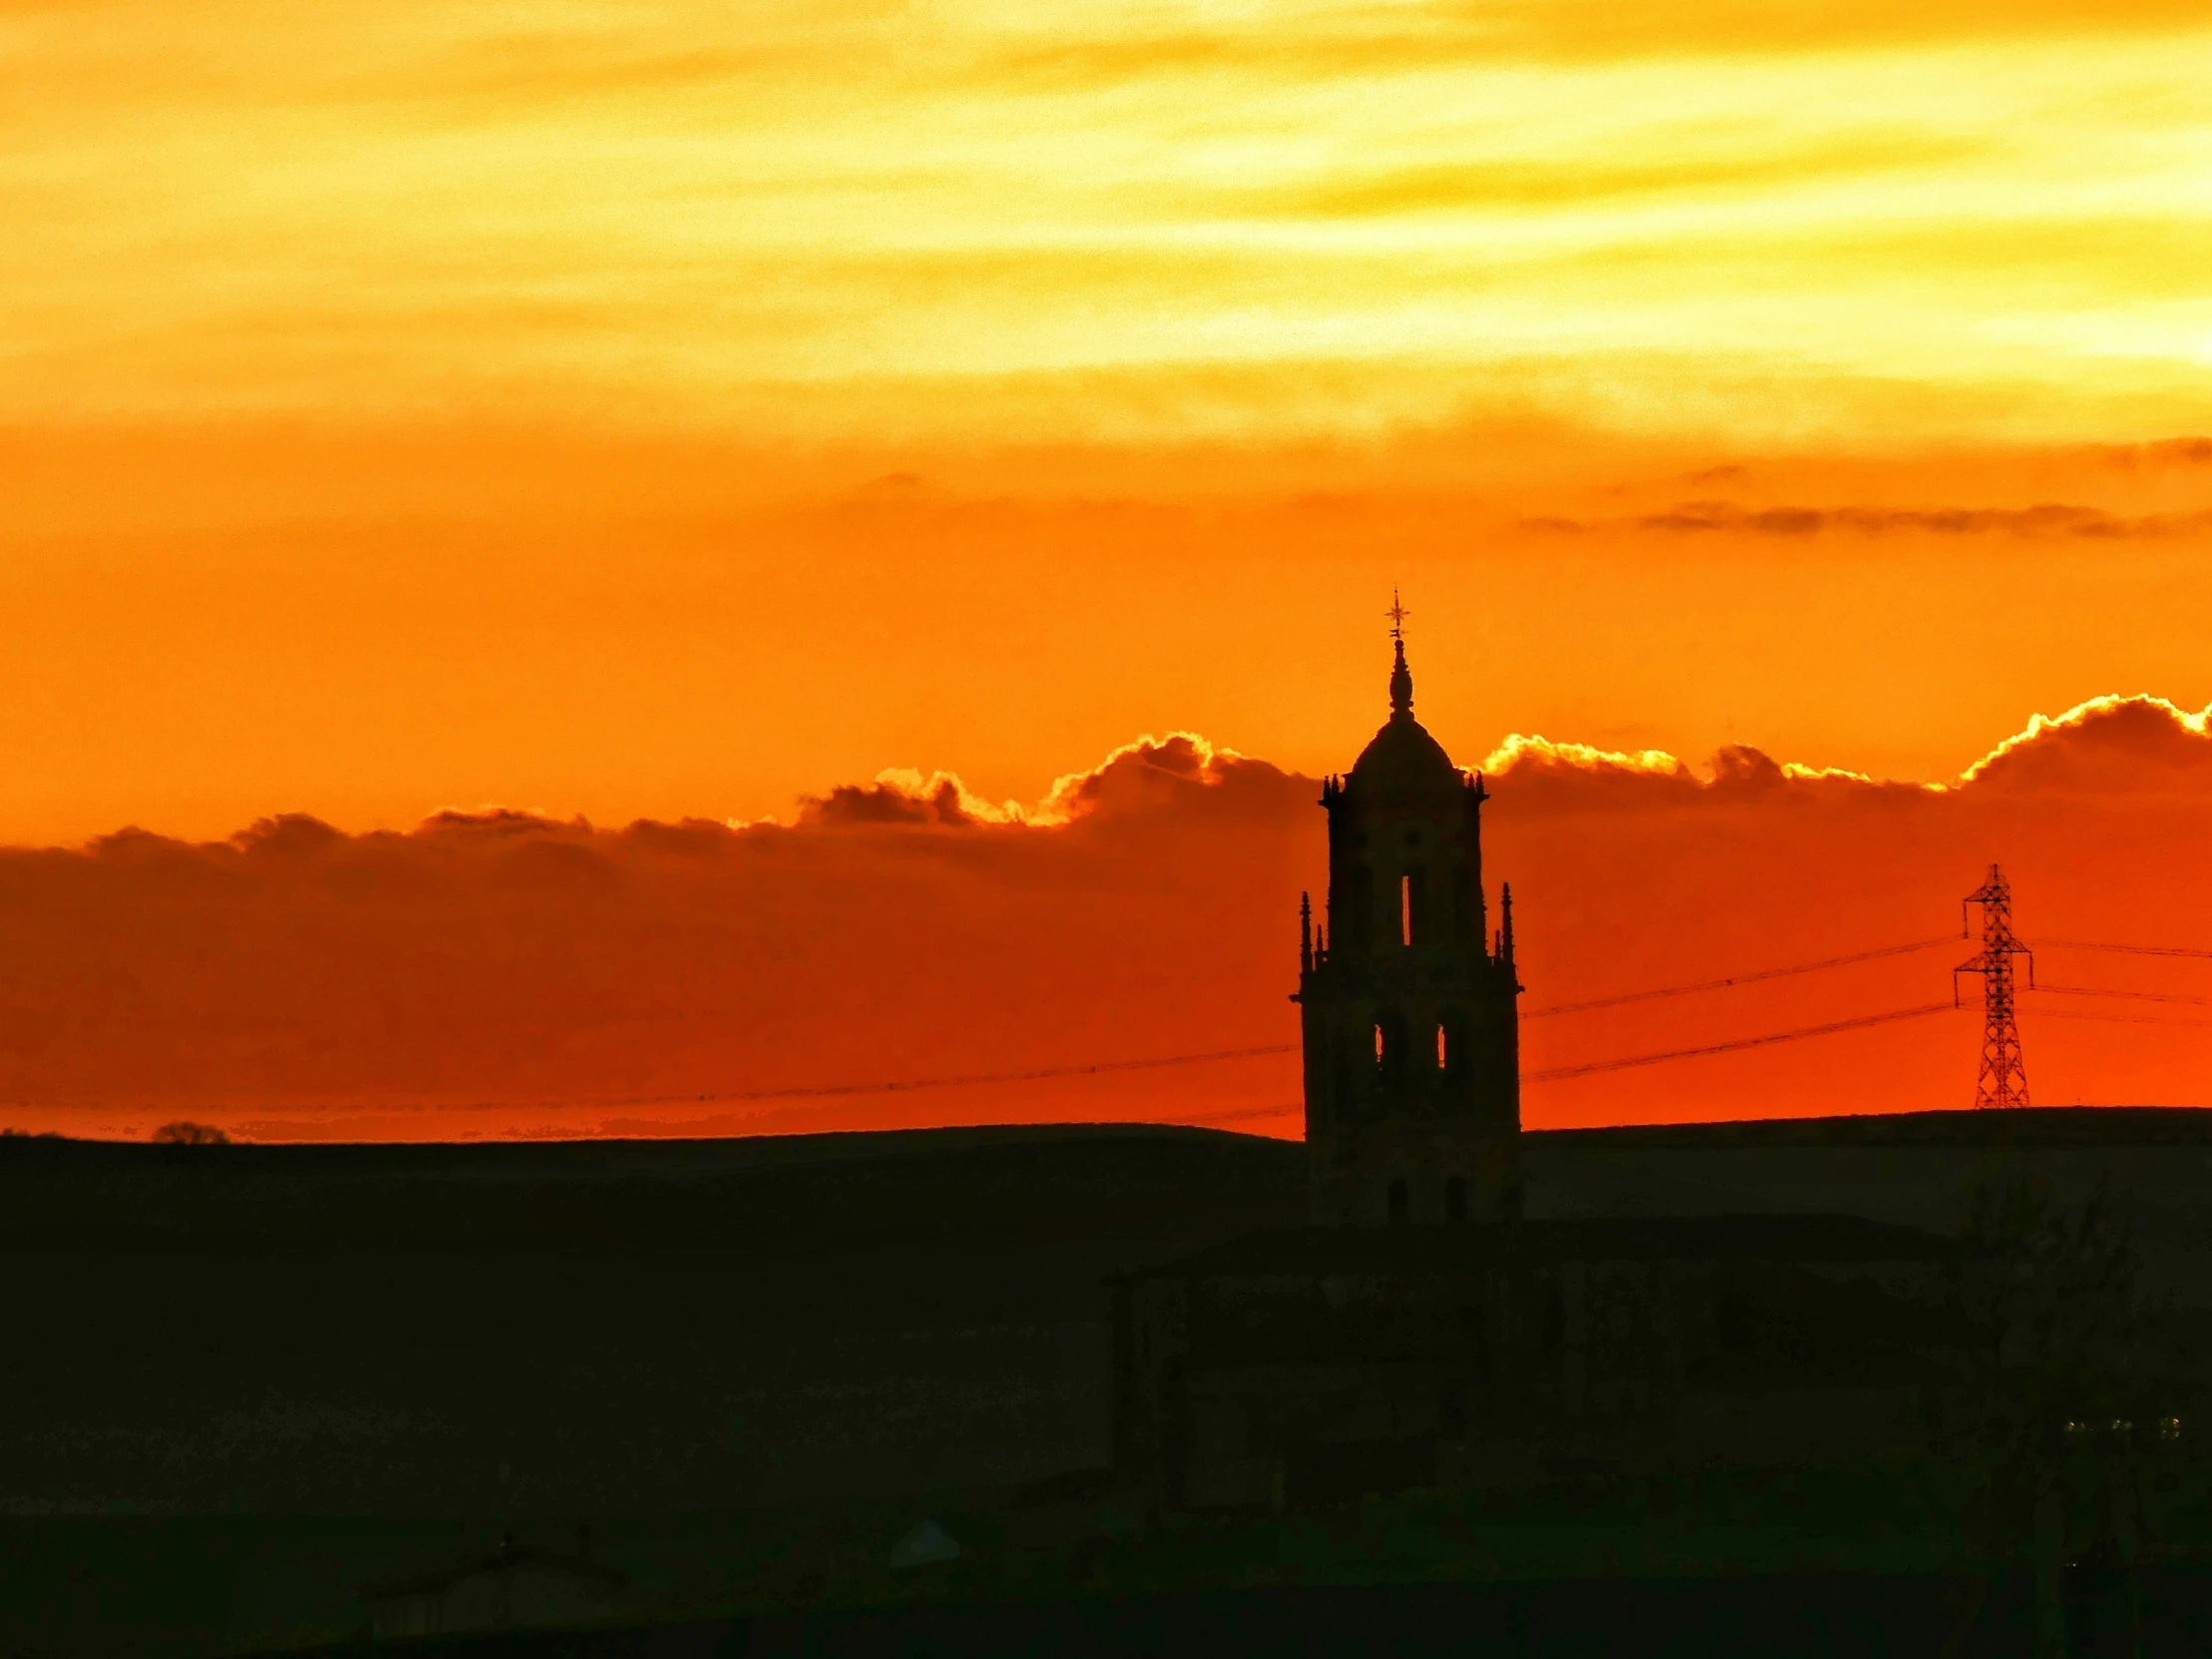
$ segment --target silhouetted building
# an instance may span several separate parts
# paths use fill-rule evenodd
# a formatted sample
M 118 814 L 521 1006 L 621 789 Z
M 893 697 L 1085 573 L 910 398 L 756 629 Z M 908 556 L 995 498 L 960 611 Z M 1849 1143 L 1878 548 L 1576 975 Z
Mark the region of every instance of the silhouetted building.
M 1114 1438 L 1116 1467 L 1162 1508 L 1322 1501 L 1410 1485 L 1473 1483 L 1548 1469 L 1659 1466 L 1709 1459 L 1787 1459 L 1910 1439 L 1917 1386 L 1953 1333 L 1944 1317 L 1950 1242 L 1851 1217 L 1751 1215 L 1617 1221 L 1522 1220 L 1516 997 L 1510 889 L 1501 889 L 1497 928 L 1487 925 L 1479 835 L 1485 792 L 1415 720 L 1402 638 L 1394 628 L 1389 718 L 1346 777 L 1325 782 L 1331 883 L 1322 925 L 1303 908 L 1300 971 L 1311 1224 L 1249 1237 L 1114 1281 Z
M 442 1570 L 368 1586 L 363 1593 L 369 1604 L 371 1634 L 377 1638 L 588 1623 L 612 1615 L 626 1575 L 591 1559 L 582 1533 L 576 1553 L 569 1554 L 504 1539 L 496 1552 L 467 1560 Z
M 1253 1235 L 1123 1280 L 1116 1286 L 1115 1457 L 1126 1475 L 1164 1509 L 1332 1501 L 1405 1486 L 1478 1484 L 1570 1469 L 1656 1469 L 1709 1460 L 1761 1461 L 1876 1449 L 1914 1437 L 1918 1383 L 1952 1333 L 1944 1313 L 1951 1245 L 1939 1238 L 1847 1216 L 1747 1216 L 1618 1221 L 1545 1221 L 1457 1228 L 1309 1228 Z
M 1324 928 L 1314 937 L 1309 906 L 1302 912 L 1300 987 L 1312 1220 L 1323 1225 L 1499 1220 L 1517 1207 L 1518 1057 L 1510 888 L 1502 891 L 1497 931 L 1487 926 L 1480 839 L 1481 777 L 1464 775 L 1412 714 L 1412 681 L 1399 637 L 1389 684 L 1391 716 L 1344 777 L 1325 780 L 1330 880 Z

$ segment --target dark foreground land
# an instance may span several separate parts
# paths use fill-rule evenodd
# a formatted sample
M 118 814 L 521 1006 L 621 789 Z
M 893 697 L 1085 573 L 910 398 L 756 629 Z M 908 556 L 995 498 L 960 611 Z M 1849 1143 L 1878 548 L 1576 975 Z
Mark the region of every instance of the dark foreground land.
M 1136 1655 L 1207 1659 L 1228 1655 L 1416 1659 L 1473 1654 L 1506 1659 L 1567 1654 L 1618 1659 L 1710 1659 L 1713 1655 L 1769 1654 L 1818 1659 L 1934 1653 L 1985 1659 L 2033 1652 L 2029 1586 L 2021 1579 L 1833 1573 L 1586 1581 L 1503 1584 L 1429 1583 L 1199 1591 L 1143 1597 L 1088 1596 L 1013 1602 L 996 1600 L 861 1611 L 773 1615 L 551 1636 L 518 1635 L 428 1642 L 404 1651 L 424 1659 L 1012 1659 L 1039 1654 L 1091 1659 Z M 2120 1610 L 2115 1586 L 2083 1584 L 2069 1600 L 2074 1653 L 2199 1655 L 2212 1637 L 2212 1575 L 2152 1575 L 2132 1620 Z M 326 1659 L 365 1659 L 394 1649 L 365 1644 L 326 1651 Z
M 1091 1476 L 1108 1458 L 1106 1275 L 1303 1216 L 1303 1151 L 1295 1145 L 1199 1131 L 1067 1127 L 715 1142 L 388 1148 L 168 1148 L 0 1140 L 0 1242 L 8 1286 L 0 1406 L 0 1653 L 205 1655 L 342 1642 L 364 1624 L 361 1584 L 458 1560 L 507 1534 L 564 1546 L 588 1522 L 594 1554 L 629 1575 L 620 1617 L 660 1631 L 530 1638 L 479 1653 L 1178 1651 L 1156 1632 L 1246 1631 L 1206 1651 L 1421 1651 L 1435 1628 L 1520 1632 L 1498 1651 L 1907 1652 L 2016 1652 L 2025 1591 L 1974 1551 L 1959 1471 L 1939 1462 L 1621 1484 L 1560 1473 L 1513 1494 L 1412 1494 L 1333 1512 L 1144 1528 Z M 1529 1213 L 1562 1216 L 1827 1210 L 1947 1232 L 1961 1226 L 1976 1177 L 2000 1151 L 2079 1198 L 2103 1182 L 2124 1202 L 2150 1285 L 2195 1320 L 2212 1312 L 2212 1113 L 2105 1109 L 1528 1135 Z M 2138 1585 L 2147 1651 L 2202 1651 L 2212 1518 L 2188 1425 L 2151 1516 L 2165 1563 Z M 961 1559 L 901 1574 L 884 1566 L 890 1543 L 927 1514 L 961 1540 Z M 2095 1563 L 2076 1571 L 2081 1631 L 2098 1627 Z

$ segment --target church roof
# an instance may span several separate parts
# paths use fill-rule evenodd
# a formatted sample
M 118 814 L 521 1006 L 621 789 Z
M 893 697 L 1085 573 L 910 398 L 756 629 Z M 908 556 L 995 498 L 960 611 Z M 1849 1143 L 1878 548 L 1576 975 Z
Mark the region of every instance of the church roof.
M 1456 792 L 1463 787 L 1462 777 L 1444 749 L 1411 715 L 1412 685 L 1401 640 L 1397 640 L 1390 684 L 1392 715 L 1358 758 L 1347 781 L 1366 790 L 1394 795 Z
M 1847 1215 L 1821 1213 L 1739 1214 L 1704 1216 L 1533 1220 L 1513 1225 L 1311 1226 L 1251 1233 L 1130 1276 L 1131 1280 L 1182 1276 L 1424 1275 L 1501 1262 L 1748 1261 L 1801 1264 L 1941 1262 L 1959 1254 L 1957 1243 L 1936 1234 Z

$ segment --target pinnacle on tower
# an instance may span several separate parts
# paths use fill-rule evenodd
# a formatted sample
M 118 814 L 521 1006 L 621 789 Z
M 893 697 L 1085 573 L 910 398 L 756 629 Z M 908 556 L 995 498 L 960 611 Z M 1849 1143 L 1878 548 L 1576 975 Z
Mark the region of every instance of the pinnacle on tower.
M 1961 903 L 1982 905 L 1982 951 L 1953 971 L 1980 973 L 1984 984 L 1984 1026 L 1974 1104 L 1976 1108 L 2026 1108 L 2030 1102 L 2015 1014 L 2014 956 L 2026 955 L 2029 960 L 2029 983 L 2033 983 L 2032 953 L 2019 943 L 2012 931 L 2009 887 L 1998 865 L 1992 862 L 1986 881 Z
M 1412 681 L 1405 658 L 1402 640 L 1395 642 L 1395 661 L 1389 684 L 1391 706 L 1393 718 L 1409 718 L 1411 713 Z

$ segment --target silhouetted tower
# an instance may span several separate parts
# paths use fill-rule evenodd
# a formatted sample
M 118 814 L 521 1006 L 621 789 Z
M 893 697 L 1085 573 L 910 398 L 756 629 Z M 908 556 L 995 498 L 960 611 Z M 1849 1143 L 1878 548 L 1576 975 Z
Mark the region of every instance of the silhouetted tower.
M 1984 987 L 1984 1026 L 1974 1104 L 1976 1108 L 2026 1108 L 2030 1103 L 2015 1015 L 2014 956 L 2027 955 L 2032 986 L 2032 955 L 2012 933 L 2010 891 L 1998 865 L 1991 863 L 1986 881 L 1962 902 L 1982 906 L 1982 951 L 1953 971 L 1981 974 Z
M 1390 716 L 1346 777 L 1325 779 L 1330 878 L 1326 915 L 1316 936 L 1309 899 L 1302 900 L 1300 973 L 1312 1219 L 1324 1223 L 1482 1221 L 1508 1216 L 1518 1207 L 1518 1053 L 1510 891 L 1502 891 L 1499 929 L 1488 934 L 1479 842 L 1483 780 L 1462 773 L 1412 715 L 1412 685 L 1401 634 L 1405 612 L 1392 598 Z

